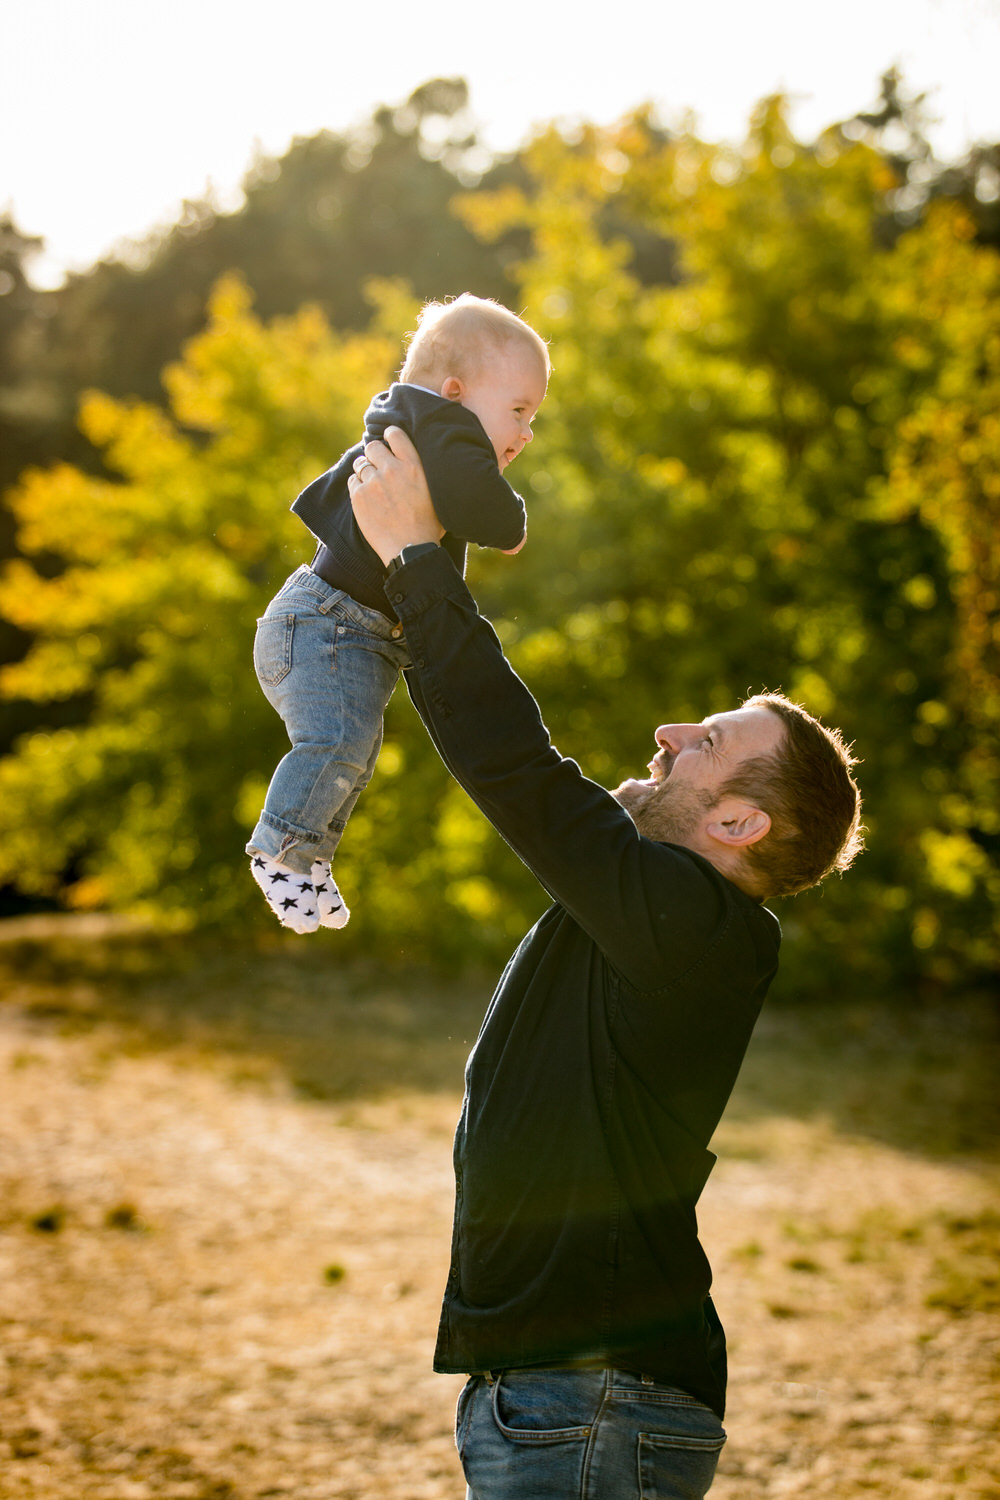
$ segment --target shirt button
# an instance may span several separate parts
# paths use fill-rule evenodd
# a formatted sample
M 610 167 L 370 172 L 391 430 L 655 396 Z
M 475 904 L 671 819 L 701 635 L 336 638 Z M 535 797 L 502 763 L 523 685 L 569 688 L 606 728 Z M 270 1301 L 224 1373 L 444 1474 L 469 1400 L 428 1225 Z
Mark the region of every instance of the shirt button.
M 405 596 L 401 593 L 397 593 L 394 597 L 394 602 L 398 603 L 403 602 Z

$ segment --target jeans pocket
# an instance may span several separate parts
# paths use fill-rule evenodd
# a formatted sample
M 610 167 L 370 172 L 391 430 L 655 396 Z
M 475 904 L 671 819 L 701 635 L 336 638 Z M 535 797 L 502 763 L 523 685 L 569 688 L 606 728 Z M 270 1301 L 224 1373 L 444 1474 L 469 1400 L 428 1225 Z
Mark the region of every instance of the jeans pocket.
M 295 615 L 290 613 L 276 616 L 266 616 L 258 620 L 253 650 L 255 671 L 262 686 L 273 688 L 279 684 L 291 668 Z
M 721 1451 L 726 1441 L 726 1435 L 714 1415 L 706 1410 L 705 1418 L 714 1418 L 715 1431 L 709 1430 L 711 1425 L 706 1419 L 704 1435 L 680 1429 L 674 1432 L 641 1432 L 638 1436 L 638 1466 L 639 1492 L 645 1500 L 703 1500 L 713 1481 Z
M 552 1443 L 585 1438 L 590 1435 L 595 1404 L 583 1394 L 574 1371 L 566 1378 L 560 1378 L 562 1371 L 509 1371 L 497 1377 L 493 1390 L 493 1416 L 497 1428 L 507 1439 L 527 1444 Z

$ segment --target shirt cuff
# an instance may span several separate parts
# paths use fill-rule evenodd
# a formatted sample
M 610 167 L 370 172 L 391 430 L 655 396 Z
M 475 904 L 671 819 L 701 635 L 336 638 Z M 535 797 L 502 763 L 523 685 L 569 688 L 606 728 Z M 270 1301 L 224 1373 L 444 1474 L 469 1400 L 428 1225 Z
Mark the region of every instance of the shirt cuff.
M 436 550 L 427 552 L 400 567 L 385 581 L 384 590 L 387 599 L 402 623 L 414 618 L 435 603 L 448 596 L 476 607 L 462 578 L 447 551 L 439 546 Z

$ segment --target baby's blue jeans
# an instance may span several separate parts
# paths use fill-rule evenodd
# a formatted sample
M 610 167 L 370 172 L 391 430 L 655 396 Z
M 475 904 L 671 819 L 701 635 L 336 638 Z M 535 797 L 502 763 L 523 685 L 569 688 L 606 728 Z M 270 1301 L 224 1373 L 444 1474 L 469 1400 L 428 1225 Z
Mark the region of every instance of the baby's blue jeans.
M 314 860 L 332 860 L 353 807 L 372 774 L 381 744 L 383 713 L 401 669 L 410 664 L 401 626 L 332 587 L 303 565 L 287 580 L 258 622 L 254 645 L 254 665 L 265 696 L 283 719 L 292 746 L 273 773 L 262 813 L 246 847 L 248 853 L 259 852 L 307 875 Z

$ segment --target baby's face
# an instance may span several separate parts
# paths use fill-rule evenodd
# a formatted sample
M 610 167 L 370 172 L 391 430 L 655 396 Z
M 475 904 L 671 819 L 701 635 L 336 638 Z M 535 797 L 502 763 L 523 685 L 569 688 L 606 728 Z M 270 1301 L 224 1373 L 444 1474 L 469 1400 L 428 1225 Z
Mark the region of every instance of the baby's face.
M 528 345 L 512 342 L 501 352 L 491 354 L 480 372 L 462 383 L 461 403 L 479 418 L 493 446 L 501 472 L 532 439 L 531 423 L 546 393 L 546 372 L 541 359 Z

